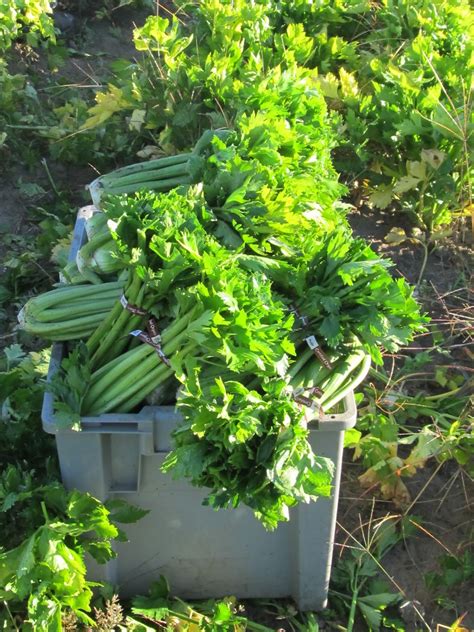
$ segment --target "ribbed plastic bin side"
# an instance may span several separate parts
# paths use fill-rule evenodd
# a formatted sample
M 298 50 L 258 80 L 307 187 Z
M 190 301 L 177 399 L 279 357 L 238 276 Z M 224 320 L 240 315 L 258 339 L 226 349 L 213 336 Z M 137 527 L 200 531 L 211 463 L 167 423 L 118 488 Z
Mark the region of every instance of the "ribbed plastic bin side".
M 153 580 L 164 574 L 176 593 L 185 598 L 217 597 L 232 594 L 240 598 L 260 598 L 293 597 L 301 610 L 318 610 L 325 607 L 329 582 L 341 469 L 344 431 L 354 426 L 356 419 L 356 407 L 353 393 L 344 399 L 344 413 L 323 416 L 309 423 L 311 444 L 316 454 L 328 457 L 336 464 L 332 498 L 321 498 L 316 502 L 297 506 L 290 512 L 290 521 L 281 525 L 273 532 L 266 532 L 248 508 L 215 511 L 201 504 L 207 492 L 161 473 L 160 468 L 170 448 L 170 435 L 179 418 L 173 407 L 144 407 L 138 414 L 111 414 L 82 418 L 82 432 L 59 430 L 55 420 L 53 395 L 46 392 L 43 404 L 42 416 L 44 431 L 55 434 L 62 478 L 66 487 L 88 492 L 100 499 L 123 498 L 150 511 L 148 515 L 136 524 L 125 526 L 129 542 L 116 544 L 117 558 L 107 565 L 90 567 L 91 579 L 119 584 L 123 597 L 145 592 Z M 74 248 L 78 249 L 84 238 L 84 219 L 94 208 L 89 207 L 80 211 L 75 231 Z M 57 371 L 63 352 L 63 345 L 55 345 L 52 353 L 49 378 Z

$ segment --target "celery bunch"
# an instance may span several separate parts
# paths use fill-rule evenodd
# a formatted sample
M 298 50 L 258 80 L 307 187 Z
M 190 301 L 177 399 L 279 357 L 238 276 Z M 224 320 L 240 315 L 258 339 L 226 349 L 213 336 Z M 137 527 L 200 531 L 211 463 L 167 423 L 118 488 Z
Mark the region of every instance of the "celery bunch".
M 122 293 L 124 282 L 116 281 L 102 284 L 101 286 L 87 285 L 62 286 L 33 298 L 29 300 L 18 314 L 19 326 L 28 333 L 52 341 L 63 341 L 79 339 L 88 337 L 104 319 Z
M 305 420 L 330 410 L 365 378 L 372 360 L 380 361 L 381 347 L 396 351 L 423 323 L 406 282 L 393 280 L 387 269 L 389 264 L 375 255 L 362 241 L 353 239 L 344 222 L 327 232 L 329 218 L 288 197 L 278 198 L 261 183 L 272 176 L 267 169 L 249 169 L 253 159 L 234 143 L 235 137 L 212 139 L 202 184 L 163 193 L 141 192 L 133 196 L 108 196 L 89 229 L 92 235 L 76 260 L 85 271 L 91 284 L 61 289 L 57 292 L 88 292 L 88 305 L 81 303 L 80 319 L 96 318 L 94 331 L 74 322 L 78 317 L 73 309 L 57 311 L 54 301 L 33 314 L 28 306 L 29 318 L 57 324 L 56 339 L 88 338 L 80 350 L 83 379 L 78 383 L 73 368 L 80 349 L 73 350 L 53 384 L 60 414 L 72 419 L 111 412 L 133 412 L 150 397 L 176 405 L 183 417 L 174 434 L 174 448 L 165 462 L 164 470 L 189 479 L 193 484 L 211 488 L 207 502 L 214 507 L 249 505 L 267 528 L 274 528 L 297 502 L 307 502 L 330 492 L 331 464 L 311 453 Z M 127 277 L 117 284 L 107 310 L 100 312 L 109 283 L 95 284 L 92 257 L 103 244 Z
M 113 195 L 133 193 L 142 190 L 154 190 L 158 192 L 165 192 L 181 186 L 185 186 L 200 181 L 206 157 L 212 150 L 212 143 L 215 138 L 225 138 L 231 133 L 227 130 L 206 130 L 195 146 L 194 151 L 156 159 L 123 167 L 98 178 L 89 185 L 89 189 L 94 205 L 100 209 L 102 197 L 106 194 Z
M 67 264 L 62 270 L 62 276 L 68 284 L 82 283 L 101 284 L 106 279 L 118 274 L 124 269 L 124 264 L 120 259 L 107 223 L 107 217 L 102 213 L 97 212 L 87 219 L 85 226 L 88 242 L 80 248 L 74 259 Z

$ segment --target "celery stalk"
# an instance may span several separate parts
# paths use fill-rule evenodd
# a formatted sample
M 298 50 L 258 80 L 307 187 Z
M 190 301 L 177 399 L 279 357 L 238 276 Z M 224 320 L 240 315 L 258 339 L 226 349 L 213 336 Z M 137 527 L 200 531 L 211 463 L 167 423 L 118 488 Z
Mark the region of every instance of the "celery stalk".
M 115 188 L 135 184 L 139 184 L 148 181 L 156 181 L 156 182 L 172 178 L 190 176 L 186 166 L 187 163 L 181 163 L 175 165 L 159 169 L 135 173 L 118 177 L 104 186 L 104 190 L 111 193 Z
M 105 192 L 115 195 L 133 193 L 139 190 L 148 190 L 163 191 L 165 192 L 182 185 L 184 186 L 192 184 L 192 181 L 190 177 L 181 177 L 177 178 L 169 178 L 169 179 L 154 181 L 156 180 L 142 182 L 135 185 L 118 186 L 111 188 L 106 187 Z
M 332 371 L 327 380 L 319 387 L 324 391 L 324 395 L 319 400 L 322 406 L 337 390 L 346 380 L 351 373 L 359 366 L 366 356 L 365 352 L 357 352 L 350 355 L 338 366 L 337 371 Z
M 356 389 L 366 377 L 369 371 L 371 364 L 371 357 L 368 353 L 363 360 L 356 375 L 351 375 L 346 382 L 341 385 L 339 389 L 334 392 L 333 395 L 324 402 L 324 409 L 328 411 L 344 398 L 349 392 Z
M 131 174 L 144 173 L 149 171 L 183 163 L 186 163 L 193 154 L 191 153 L 184 153 L 173 156 L 164 157 L 140 163 L 135 163 L 115 170 L 100 177 L 99 181 L 105 185 L 115 181 L 120 177 Z
M 106 405 L 110 398 L 116 391 L 120 392 L 142 374 L 148 372 L 148 363 L 144 366 L 147 358 L 152 357 L 151 367 L 163 366 L 167 368 L 158 357 L 155 350 L 150 346 L 144 344 L 121 356 L 119 363 L 117 358 L 102 367 L 91 376 L 91 384 L 84 403 L 84 409 L 89 415 L 89 410 L 98 411 L 98 401 L 102 405 Z M 193 318 L 194 310 L 190 310 L 187 314 L 176 320 L 165 329 L 162 334 L 163 350 L 168 357 L 175 352 L 185 338 L 188 325 Z M 131 372 L 135 367 L 139 369 L 131 377 Z M 144 399 L 148 393 L 146 391 L 141 398 Z M 101 407 L 101 412 L 106 412 Z
M 114 345 L 118 344 L 118 339 L 124 332 L 124 328 L 130 316 L 130 312 L 123 308 L 119 302 L 118 302 L 101 329 L 103 332 L 103 337 L 99 338 L 93 333 L 94 342 L 97 346 L 91 358 L 93 368 L 97 367 L 106 362 L 106 358 L 109 352 Z M 137 301 L 142 284 L 141 280 L 137 275 L 132 273 L 129 283 L 124 292 L 128 302 L 137 306 Z M 88 345 L 90 352 L 93 345 Z M 129 330 L 124 333 L 128 334 Z

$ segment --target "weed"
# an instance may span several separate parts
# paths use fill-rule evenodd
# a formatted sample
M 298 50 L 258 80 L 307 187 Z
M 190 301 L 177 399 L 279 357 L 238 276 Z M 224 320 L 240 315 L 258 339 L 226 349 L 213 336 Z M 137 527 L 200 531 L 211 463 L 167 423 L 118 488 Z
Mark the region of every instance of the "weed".
M 0 51 L 3 52 L 10 48 L 14 41 L 25 33 L 26 40 L 29 46 L 33 46 L 37 45 L 41 38 L 47 38 L 54 42 L 55 40 L 55 33 L 54 24 L 52 18 L 52 8 L 51 3 L 47 0 L 3 0 L 0 4 Z
M 101 632 L 107 632 L 114 629 L 114 628 L 122 623 L 124 619 L 124 614 L 117 595 L 113 595 L 110 599 L 106 600 L 104 609 L 94 608 L 94 616 L 97 628 Z
M 401 601 L 403 592 L 393 579 L 388 576 L 381 563 L 383 556 L 401 540 L 410 530 L 407 523 L 399 520 L 398 516 L 387 516 L 376 521 L 371 515 L 367 523 L 360 525 L 357 536 L 343 528 L 346 536 L 340 558 L 333 571 L 330 593 L 331 601 L 336 608 L 342 603 L 348 611 L 347 631 L 352 632 L 358 615 L 362 617 L 369 630 L 379 630 L 382 624 L 386 627 L 393 627 L 401 624 L 385 612 Z M 392 591 L 393 584 L 397 588 L 397 592 Z M 385 574 L 385 578 L 380 579 L 380 575 Z M 400 522 L 401 528 L 396 528 Z

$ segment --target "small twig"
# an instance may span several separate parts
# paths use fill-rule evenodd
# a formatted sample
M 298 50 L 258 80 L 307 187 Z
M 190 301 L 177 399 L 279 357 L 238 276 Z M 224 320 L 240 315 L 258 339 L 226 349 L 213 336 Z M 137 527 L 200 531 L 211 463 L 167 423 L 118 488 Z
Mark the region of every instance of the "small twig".
M 466 487 L 464 479 L 464 470 L 461 470 L 461 480 L 463 487 L 464 494 L 466 502 L 467 507 L 469 507 L 472 505 L 471 504 L 468 493 L 466 489 Z
M 32 263 L 38 267 L 45 276 L 49 278 L 50 281 L 54 283 L 56 281 L 55 277 L 54 277 L 45 270 L 37 261 L 33 260 L 32 259 Z
M 458 469 L 452 477 L 452 480 L 448 482 L 447 487 L 447 489 L 440 501 L 438 507 L 435 512 L 435 514 L 437 514 L 441 508 L 446 498 L 450 492 L 458 476 L 459 476 L 460 470 Z
M 8 604 L 6 600 L 3 600 L 4 605 L 6 609 L 12 623 L 14 627 L 16 632 L 19 632 L 20 630 L 16 624 L 13 616 L 9 608 Z
M 419 274 L 418 279 L 415 286 L 416 291 L 419 287 L 423 278 L 427 263 L 429 254 L 428 249 L 428 244 L 422 241 L 418 241 L 422 246 L 424 250 L 423 258 L 422 263 Z
M 410 512 L 413 507 L 429 486 L 443 465 L 443 463 L 440 463 L 420 491 L 404 513 L 406 515 Z
M 451 555 L 453 555 L 452 554 L 449 548 L 429 531 L 424 527 L 418 523 L 409 518 L 409 522 L 414 526 L 419 529 L 434 540 L 436 542 L 445 550 Z

